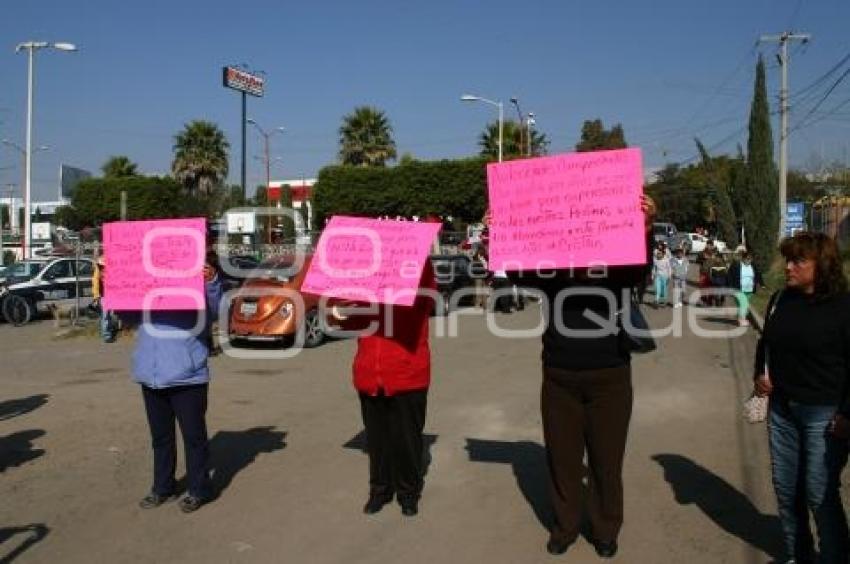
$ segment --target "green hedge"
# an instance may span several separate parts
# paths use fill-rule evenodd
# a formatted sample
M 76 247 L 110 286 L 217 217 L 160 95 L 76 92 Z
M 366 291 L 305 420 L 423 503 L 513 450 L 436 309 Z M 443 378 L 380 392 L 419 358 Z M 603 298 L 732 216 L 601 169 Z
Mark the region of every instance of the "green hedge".
M 120 219 L 121 191 L 127 191 L 127 219 L 169 218 L 184 215 L 188 202 L 179 183 L 170 178 L 150 177 L 127 177 L 125 178 L 94 178 L 82 180 L 73 193 L 71 206 L 78 222 L 85 226 L 97 226 L 103 223 Z
M 376 168 L 345 166 L 331 166 L 323 168 L 319 173 L 313 194 L 314 225 L 322 226 L 328 217 L 339 214 L 374 216 L 451 216 L 456 220 L 468 222 L 480 220 L 486 207 L 486 160 L 476 158 L 463 160 L 419 161 L 408 162 L 392 168 Z

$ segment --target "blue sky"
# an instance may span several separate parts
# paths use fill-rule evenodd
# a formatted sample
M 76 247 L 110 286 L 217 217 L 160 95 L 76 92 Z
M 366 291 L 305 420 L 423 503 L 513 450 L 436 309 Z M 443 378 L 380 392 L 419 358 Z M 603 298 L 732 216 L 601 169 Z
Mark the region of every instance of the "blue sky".
M 96 171 L 110 154 L 128 154 L 146 174 L 169 171 L 173 135 L 190 119 L 209 119 L 221 125 L 231 143 L 231 181 L 239 179 L 239 96 L 221 86 L 221 66 L 241 62 L 267 73 L 267 97 L 249 100 L 249 115 L 266 127 L 286 126 L 287 132 L 273 139 L 272 155 L 282 159 L 273 169 L 273 178 L 309 177 L 336 158 L 338 129 L 342 116 L 359 104 L 384 108 L 394 128 L 399 151 L 424 159 L 464 157 L 477 152 L 477 136 L 496 111 L 488 105 L 461 103 L 458 96 L 467 92 L 506 102 L 506 116 L 516 116 L 508 98 L 517 96 L 524 111 L 536 113 L 538 128 L 550 136 L 552 153 L 568 151 L 576 144 L 582 120 L 599 117 L 607 123 L 622 122 L 629 143 L 643 148 L 646 168 L 693 158 L 695 134 L 719 152 L 733 152 L 737 142 L 746 143 L 745 129 L 756 57 L 761 50 L 767 57 L 772 110 L 777 108 L 779 70 L 773 45 L 755 46 L 758 35 L 792 29 L 813 33 L 811 44 L 791 48 L 791 93 L 801 90 L 850 53 L 850 3 L 845 0 L 667 0 L 647 2 L 505 1 L 433 0 L 429 2 L 316 0 L 311 2 L 194 0 L 5 2 L 0 20 L 0 137 L 23 144 L 26 89 L 26 58 L 13 52 L 16 43 L 27 40 L 72 41 L 80 47 L 79 53 L 38 52 L 36 64 L 35 144 L 51 146 L 35 156 L 35 197 L 50 200 L 56 194 L 60 161 Z M 803 165 L 822 152 L 827 160 L 850 158 L 850 103 L 831 116 L 827 111 L 850 97 L 850 76 L 824 102 L 816 116 L 826 118 L 791 135 L 791 164 Z M 0 146 L 0 172 L 0 189 L 22 180 L 18 154 Z M 248 129 L 248 184 L 252 187 L 264 180 L 258 135 Z M 809 110 L 848 64 L 793 109 L 792 125 Z

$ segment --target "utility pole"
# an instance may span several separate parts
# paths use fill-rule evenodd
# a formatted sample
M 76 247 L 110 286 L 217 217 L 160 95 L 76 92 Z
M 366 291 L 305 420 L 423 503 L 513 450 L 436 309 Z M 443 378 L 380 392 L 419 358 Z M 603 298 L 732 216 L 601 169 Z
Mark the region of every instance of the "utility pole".
M 779 62 L 782 69 L 781 76 L 780 105 L 781 120 L 780 147 L 779 194 L 780 204 L 780 223 L 779 238 L 785 238 L 787 214 L 787 180 L 788 123 L 789 101 L 788 72 L 789 63 L 788 48 L 788 43 L 792 41 L 800 41 L 804 44 L 810 40 L 810 34 L 798 33 L 787 31 L 777 35 L 764 35 L 759 39 L 759 43 L 778 43 L 780 47 Z

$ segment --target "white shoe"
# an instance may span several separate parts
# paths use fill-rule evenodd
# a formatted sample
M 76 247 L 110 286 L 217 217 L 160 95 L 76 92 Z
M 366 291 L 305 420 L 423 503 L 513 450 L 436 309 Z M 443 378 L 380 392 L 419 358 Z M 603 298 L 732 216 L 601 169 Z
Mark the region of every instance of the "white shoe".
M 739 319 L 738 324 L 741 327 L 746 327 L 750 325 L 750 322 L 746 319 Z
M 678 302 L 673 305 L 674 308 L 680 308 L 682 307 L 682 303 L 680 302 Z

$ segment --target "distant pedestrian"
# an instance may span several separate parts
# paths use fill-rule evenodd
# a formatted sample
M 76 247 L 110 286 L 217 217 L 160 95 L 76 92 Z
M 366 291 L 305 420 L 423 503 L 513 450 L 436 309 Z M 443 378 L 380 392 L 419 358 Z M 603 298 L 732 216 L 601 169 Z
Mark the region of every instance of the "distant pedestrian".
M 672 266 L 669 258 L 663 249 L 659 249 L 655 251 L 653 259 L 653 276 L 655 287 L 655 306 L 664 305 L 667 303 L 667 298 L 669 281 L 672 273 Z
M 104 308 L 105 284 L 106 271 L 105 260 L 101 255 L 96 261 L 92 279 L 92 289 L 93 303 L 99 310 L 99 324 L 101 339 L 106 343 L 111 343 L 116 340 L 118 331 L 118 321 L 113 312 Z
M 474 299 L 474 306 L 486 309 L 488 300 L 489 288 L 487 283 L 488 271 L 488 263 L 484 246 L 478 245 L 472 257 L 470 267 L 470 274 L 474 281 L 475 294 Z
M 740 261 L 734 263 L 729 269 L 729 288 L 737 290 L 736 298 L 738 302 L 738 322 L 739 326 L 745 326 L 749 325 L 747 314 L 749 310 L 749 302 L 752 295 L 756 293 L 759 288 L 765 288 L 760 270 L 753 264 L 751 254 L 745 250 L 741 255 Z
M 809 524 L 811 510 L 817 531 L 820 556 L 817 562 L 825 564 L 846 564 L 848 560 L 848 525 L 839 490 L 842 471 L 847 462 L 850 431 L 850 357 L 850 297 L 839 251 L 834 240 L 821 233 L 800 232 L 781 242 L 780 251 L 785 260 L 785 289 L 771 296 L 762 337 L 758 344 L 755 365 L 755 394 L 769 397 L 768 429 L 773 479 L 788 560 L 803 563 L 815 562 L 814 543 Z
M 716 248 L 712 240 L 709 240 L 706 245 L 698 260 L 700 267 L 700 271 L 699 286 L 703 294 L 701 300 L 705 306 L 717 306 L 721 305 L 723 301 L 722 290 L 714 290 L 725 287 L 726 281 L 727 267 L 725 261 Z
M 685 292 L 689 266 L 689 262 L 682 248 L 677 248 L 674 253 L 673 257 L 670 261 L 671 266 L 673 307 L 678 308 L 682 307 Z

